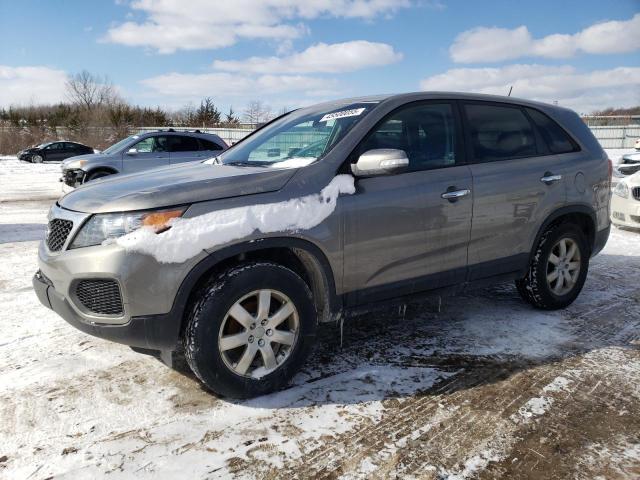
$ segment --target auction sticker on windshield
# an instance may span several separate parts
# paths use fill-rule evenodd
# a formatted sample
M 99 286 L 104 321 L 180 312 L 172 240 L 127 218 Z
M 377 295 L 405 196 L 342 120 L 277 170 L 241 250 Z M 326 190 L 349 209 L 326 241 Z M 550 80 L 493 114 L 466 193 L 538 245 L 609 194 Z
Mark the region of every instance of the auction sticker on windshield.
M 328 121 L 334 119 L 357 116 L 361 115 L 365 110 L 365 108 L 359 108 L 355 109 L 352 109 L 335 112 L 324 115 L 321 119 L 320 122 Z

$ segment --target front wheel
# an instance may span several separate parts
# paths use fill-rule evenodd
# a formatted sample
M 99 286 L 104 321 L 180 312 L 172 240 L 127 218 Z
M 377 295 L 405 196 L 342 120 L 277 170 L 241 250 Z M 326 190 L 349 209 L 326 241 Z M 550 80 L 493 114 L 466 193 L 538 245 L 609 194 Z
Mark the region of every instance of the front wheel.
M 548 310 L 554 310 L 564 308 L 569 305 L 576 299 L 583 287 L 588 272 L 590 252 L 585 234 L 576 224 L 559 224 L 549 228 L 542 236 L 536 249 L 533 253 L 529 270 L 524 278 L 516 281 L 516 286 L 521 297 L 537 308 Z
M 31 162 L 34 163 L 43 163 L 44 158 L 40 155 L 36 154 L 31 156 Z
M 198 292 L 191 309 L 184 337 L 184 345 L 187 362 L 196 375 L 210 390 L 221 395 L 236 398 L 248 398 L 272 392 L 285 386 L 306 359 L 315 340 L 317 317 L 310 290 L 302 278 L 286 267 L 271 263 L 252 263 L 234 267 L 216 278 Z

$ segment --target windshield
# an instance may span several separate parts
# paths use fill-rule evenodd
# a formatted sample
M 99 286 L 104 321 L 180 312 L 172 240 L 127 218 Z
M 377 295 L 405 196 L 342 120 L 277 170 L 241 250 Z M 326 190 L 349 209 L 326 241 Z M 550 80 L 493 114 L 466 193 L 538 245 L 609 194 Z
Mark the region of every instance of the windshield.
M 365 102 L 315 109 L 306 109 L 292 112 L 275 121 L 220 155 L 218 161 L 223 164 L 271 166 L 276 167 L 299 167 L 307 165 L 326 155 L 336 143 L 344 137 L 347 132 L 375 106 L 376 102 Z
M 140 138 L 136 135 L 135 135 L 128 137 L 112 145 L 106 149 L 101 153 L 105 154 L 109 154 L 114 153 L 118 151 L 124 146 L 128 143 L 135 139 Z

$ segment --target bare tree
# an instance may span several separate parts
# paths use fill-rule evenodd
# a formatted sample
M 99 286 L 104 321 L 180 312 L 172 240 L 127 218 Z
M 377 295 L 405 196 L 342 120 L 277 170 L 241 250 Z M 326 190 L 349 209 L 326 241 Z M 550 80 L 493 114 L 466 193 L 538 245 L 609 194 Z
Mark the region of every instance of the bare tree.
M 251 100 L 247 105 L 244 112 L 244 117 L 247 122 L 252 124 L 256 124 L 264 122 L 272 118 L 272 114 L 271 107 L 265 105 L 262 101 L 258 100 Z
M 85 70 L 73 75 L 67 80 L 66 87 L 67 96 L 70 102 L 79 106 L 89 111 L 101 106 L 114 104 L 120 101 L 115 88 L 107 76 L 95 75 Z

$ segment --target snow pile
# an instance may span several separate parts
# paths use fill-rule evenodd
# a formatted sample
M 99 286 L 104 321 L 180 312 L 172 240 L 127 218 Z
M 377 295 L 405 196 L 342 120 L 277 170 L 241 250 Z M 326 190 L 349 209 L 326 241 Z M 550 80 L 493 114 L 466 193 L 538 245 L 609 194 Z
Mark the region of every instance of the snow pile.
M 157 234 L 150 228 L 142 228 L 117 239 L 116 243 L 127 250 L 151 255 L 163 263 L 177 263 L 186 261 L 206 249 L 221 245 L 247 236 L 256 231 L 264 233 L 295 231 L 313 228 L 327 218 L 334 211 L 339 194 L 351 194 L 355 193 L 354 178 L 349 175 L 337 175 L 320 193 L 276 203 L 240 207 L 217 211 L 191 218 L 172 220 L 171 229 L 161 234 Z

